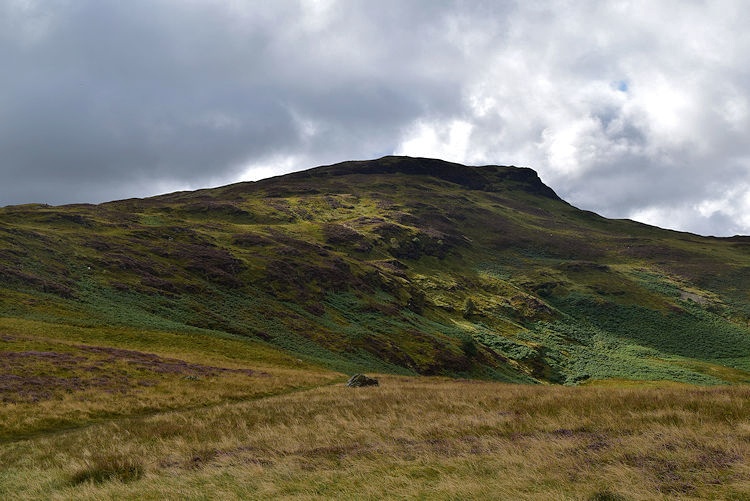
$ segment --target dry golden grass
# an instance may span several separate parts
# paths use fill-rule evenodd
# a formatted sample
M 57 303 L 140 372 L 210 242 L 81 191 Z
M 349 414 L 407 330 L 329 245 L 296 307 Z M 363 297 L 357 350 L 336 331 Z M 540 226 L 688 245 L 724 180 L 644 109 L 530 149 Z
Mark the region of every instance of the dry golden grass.
M 248 340 L 226 339 L 203 335 L 145 331 L 122 328 L 95 329 L 0 318 L 0 443 L 66 429 L 73 429 L 116 418 L 143 416 L 178 409 L 197 408 L 264 397 L 302 388 L 310 388 L 343 379 L 343 375 L 308 365 L 269 347 Z
M 653 388 L 595 387 L 539 387 L 425 378 L 385 377 L 378 388 L 349 389 L 339 384 L 258 399 L 103 422 L 77 430 L 46 435 L 4 444 L 0 450 L 0 497 L 70 499 L 262 499 L 277 498 L 330 499 L 750 499 L 750 387 L 700 388 L 674 385 Z

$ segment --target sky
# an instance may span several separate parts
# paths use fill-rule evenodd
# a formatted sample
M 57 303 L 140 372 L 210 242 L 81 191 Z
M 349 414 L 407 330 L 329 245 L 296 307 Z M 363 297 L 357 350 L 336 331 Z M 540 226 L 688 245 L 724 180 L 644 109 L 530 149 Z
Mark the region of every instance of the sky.
M 629 218 L 667 228 L 719 236 L 750 233 L 750 10 L 746 0 L 555 1 L 407 0 L 224 0 L 0 0 L 0 204 L 99 202 L 252 180 L 347 160 L 376 158 L 392 154 L 438 158 L 473 165 L 497 164 L 532 167 L 565 201 L 612 218 Z

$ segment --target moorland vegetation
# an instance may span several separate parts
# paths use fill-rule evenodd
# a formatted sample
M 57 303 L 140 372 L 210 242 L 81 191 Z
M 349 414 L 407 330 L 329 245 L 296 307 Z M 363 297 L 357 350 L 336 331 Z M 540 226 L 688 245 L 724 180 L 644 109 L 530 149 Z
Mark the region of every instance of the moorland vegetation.
M 748 499 L 750 424 L 747 383 L 750 379 L 750 237 L 713 238 L 660 229 L 626 220 L 609 220 L 566 204 L 529 169 L 497 166 L 470 167 L 431 159 L 387 157 L 378 160 L 342 163 L 252 183 L 94 205 L 0 207 L 0 495 L 3 499 L 242 498 L 397 498 L 630 499 Z M 345 388 L 347 376 L 359 372 L 378 375 L 379 387 Z

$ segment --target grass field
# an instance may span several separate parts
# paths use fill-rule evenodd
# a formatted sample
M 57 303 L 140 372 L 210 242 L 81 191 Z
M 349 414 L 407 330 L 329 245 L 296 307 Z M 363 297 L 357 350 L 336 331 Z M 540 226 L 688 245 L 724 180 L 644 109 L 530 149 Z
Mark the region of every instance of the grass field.
M 380 387 L 354 389 L 344 387 L 345 375 L 316 368 L 259 343 L 225 337 L 54 326 L 3 319 L 3 359 L 25 391 L 3 392 L 0 407 L 0 498 L 5 499 L 551 499 L 750 499 L 750 386 L 697 387 L 672 383 L 647 384 L 619 381 L 574 387 L 521 385 L 440 378 L 380 375 Z M 43 377 L 49 378 L 43 392 L 33 383 Z M 69 385 L 54 387 L 56 377 Z

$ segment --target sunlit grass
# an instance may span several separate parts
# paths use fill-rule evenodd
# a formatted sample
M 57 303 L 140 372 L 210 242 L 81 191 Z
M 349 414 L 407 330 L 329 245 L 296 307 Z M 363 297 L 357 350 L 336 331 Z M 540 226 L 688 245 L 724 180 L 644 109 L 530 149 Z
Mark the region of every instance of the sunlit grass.
M 184 498 L 261 499 L 291 497 L 307 499 L 377 498 L 484 499 L 597 499 L 606 494 L 631 499 L 743 499 L 750 487 L 750 408 L 748 387 L 697 388 L 675 385 L 650 388 L 604 387 L 538 387 L 437 379 L 381 376 L 379 388 L 352 389 L 336 385 L 265 398 L 99 423 L 82 430 L 37 437 L 4 445 L 0 457 L 5 468 L 0 479 L 5 495 L 86 499 L 131 499 Z
M 46 432 L 81 427 L 112 418 L 152 414 L 168 410 L 210 406 L 226 402 L 258 398 L 300 388 L 307 388 L 342 379 L 343 375 L 317 368 L 257 342 L 205 334 L 168 333 L 124 328 L 85 328 L 4 318 L 0 320 L 0 379 L 0 440 L 13 440 Z
M 313 368 L 279 349 L 252 339 L 216 332 L 176 331 L 150 330 L 128 327 L 103 326 L 99 327 L 84 327 L 62 323 L 50 323 L 19 318 L 0 317 L 0 331 L 4 334 L 26 338 L 52 340 L 57 343 L 77 343 L 95 345 L 99 344 L 122 348 L 157 352 L 165 356 L 169 356 L 206 363 L 245 364 L 250 361 L 262 366 L 304 368 Z

